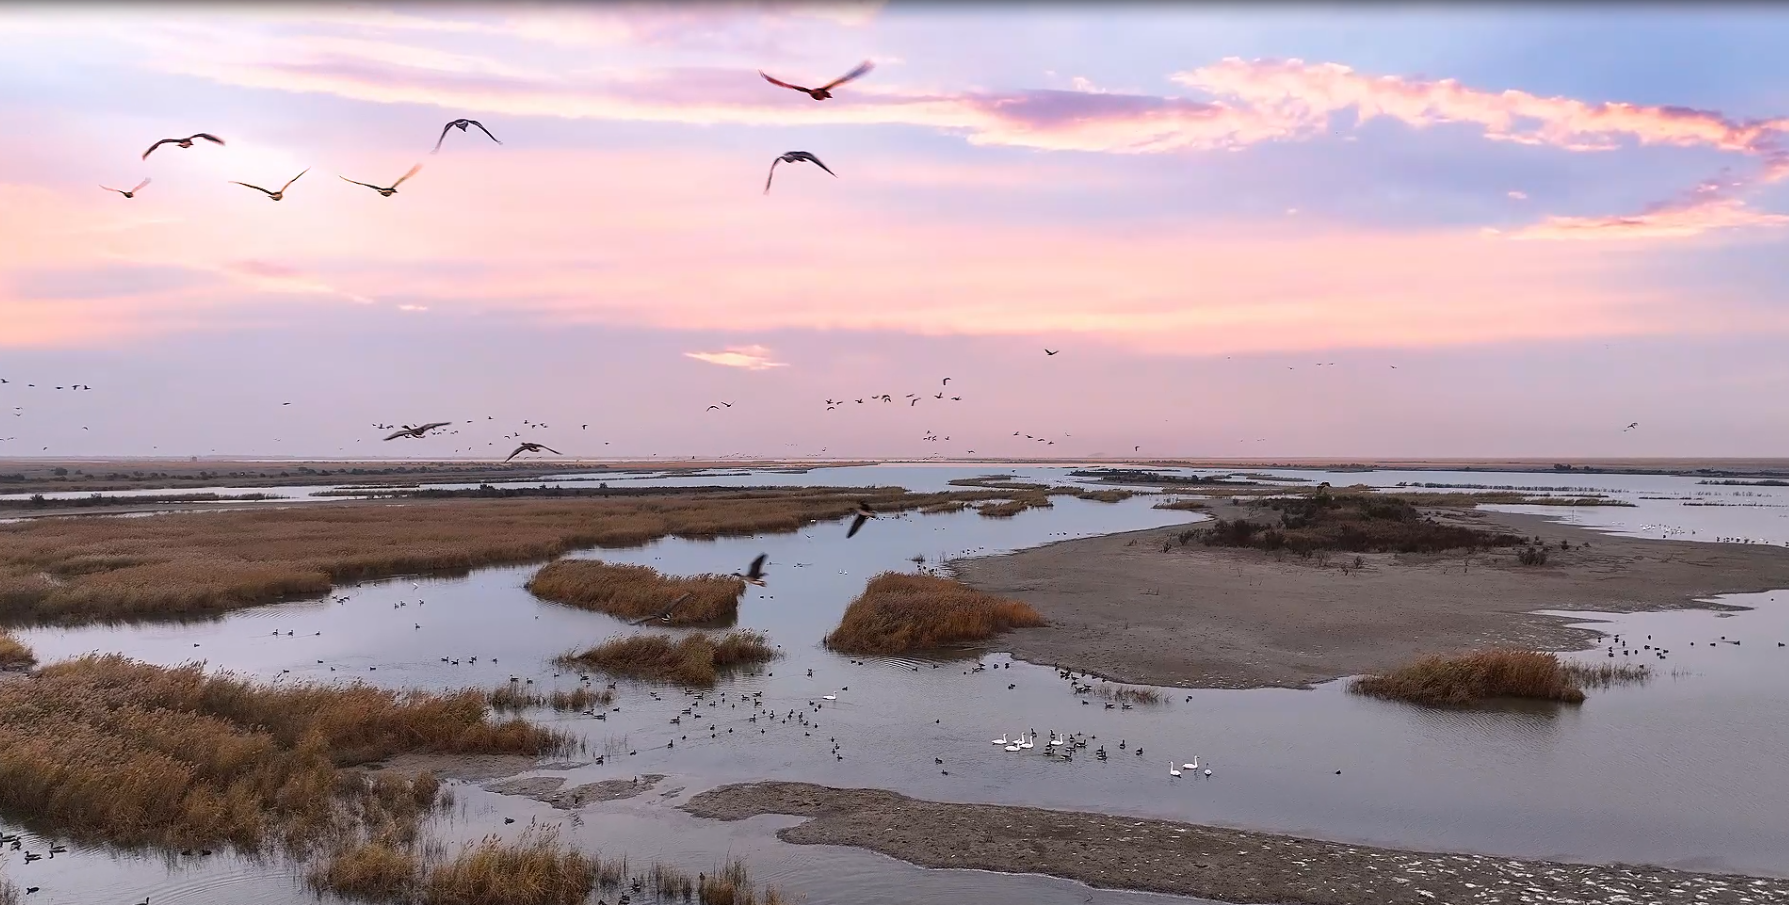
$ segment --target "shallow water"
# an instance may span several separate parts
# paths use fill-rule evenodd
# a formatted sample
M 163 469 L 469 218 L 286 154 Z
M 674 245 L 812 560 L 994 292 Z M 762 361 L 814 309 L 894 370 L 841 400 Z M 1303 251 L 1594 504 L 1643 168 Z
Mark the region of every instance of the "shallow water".
M 1058 497 L 1054 507 L 996 521 L 969 513 L 880 519 L 846 542 L 842 524 L 819 524 L 797 534 L 710 541 L 663 540 L 639 549 L 580 553 L 682 573 L 733 571 L 766 551 L 771 586 L 747 594 L 739 625 L 767 630 L 786 655 L 759 674 L 724 683 L 698 705 L 682 692 L 624 684 L 605 721 L 579 715 L 539 715 L 581 733 L 608 762 L 566 773 L 577 783 L 656 771 L 685 794 L 725 782 L 778 779 L 891 789 L 915 796 L 1136 814 L 1403 847 L 1789 875 L 1789 774 L 1779 762 L 1789 743 L 1789 616 L 1789 593 L 1734 596 L 1730 601 L 1758 608 L 1731 614 L 1690 611 L 1611 616 L 1597 628 L 1671 651 L 1652 683 L 1593 692 L 1587 704 L 1438 712 L 1350 696 L 1335 682 L 1315 690 L 1173 691 L 1164 706 L 1109 711 L 1074 695 L 1053 670 L 990 654 L 986 672 L 965 674 L 977 661 L 870 660 L 860 665 L 818 646 L 844 607 L 873 573 L 965 554 L 985 555 L 1072 537 L 1188 522 L 1193 513 L 1153 510 L 1148 496 L 1111 505 Z M 338 590 L 347 600 L 265 606 L 202 624 L 22 632 L 45 661 L 98 649 L 168 664 L 201 658 L 213 665 L 282 681 L 359 679 L 392 686 L 495 687 L 514 675 L 541 690 L 578 684 L 575 676 L 554 677 L 550 656 L 631 629 L 612 618 L 536 600 L 521 587 L 537 566 L 483 570 L 465 578 L 385 581 Z M 652 792 L 640 799 L 587 807 L 579 841 L 642 862 L 672 854 L 694 871 L 733 853 L 748 854 L 757 873 L 820 901 L 1081 901 L 1088 890 L 1062 881 L 916 869 L 867 852 L 783 845 L 767 835 L 784 817 L 723 824 L 681 816 Z M 1427 473 L 1317 476 L 1337 484 L 1406 480 L 1532 486 L 1602 486 L 1647 508 L 1534 509 L 1624 532 L 1659 524 L 1692 540 L 1763 534 L 1762 507 L 1689 506 L 1640 496 L 1757 502 L 1727 494 L 1785 489 L 1712 487 L 1677 478 Z M 45 886 L 32 902 L 140 900 L 140 889 L 166 901 L 223 902 L 286 872 L 219 859 L 164 878 L 160 859 L 113 862 L 64 878 L 81 896 L 48 897 L 68 855 L 26 866 L 0 860 L 19 883 Z M 690 483 L 885 485 L 944 490 L 950 478 L 998 472 L 1063 484 L 1066 469 L 888 466 L 767 475 L 679 478 Z M 466 789 L 458 827 L 471 837 L 493 828 L 495 815 L 567 817 L 534 801 Z M 1072 762 L 1001 750 L 988 740 L 1030 729 L 1097 736 Z M 1166 767 L 1197 755 L 1212 777 L 1171 779 Z

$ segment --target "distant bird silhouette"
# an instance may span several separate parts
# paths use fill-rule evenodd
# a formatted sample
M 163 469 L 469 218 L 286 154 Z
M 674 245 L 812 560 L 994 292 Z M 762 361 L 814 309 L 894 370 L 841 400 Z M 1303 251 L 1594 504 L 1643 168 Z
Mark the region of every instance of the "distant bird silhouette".
M 468 126 L 476 126 L 496 143 L 503 144 L 491 132 L 478 121 L 462 118 L 450 122 L 445 125 L 434 149 L 431 153 L 438 153 L 443 141 L 450 130 L 457 127 L 463 132 L 467 132 Z
M 528 442 L 523 442 L 503 461 L 507 461 L 524 452 L 539 452 L 544 451 L 553 453 L 557 455 L 563 455 L 558 451 L 550 448 L 538 443 Z
M 270 199 L 276 202 L 282 200 L 284 191 L 292 184 L 308 172 L 308 168 L 281 186 L 281 190 L 275 191 L 270 191 L 261 187 L 245 183 L 233 181 L 233 183 L 261 191 L 268 195 Z
M 789 151 L 774 159 L 771 166 L 764 191 L 766 195 L 771 187 L 776 165 L 782 162 L 795 163 L 804 161 L 813 163 L 836 178 L 836 174 L 832 171 L 814 155 L 805 151 Z
M 847 533 L 848 539 L 855 535 L 869 519 L 878 517 L 876 513 L 867 503 L 859 501 L 857 505 L 856 516 Z
M 388 197 L 397 192 L 398 186 L 421 170 L 422 166 L 419 162 L 387 188 L 349 179 L 344 176 L 338 176 L 345 181 L 373 189 L 384 197 Z
M 1060 350 L 1050 350 L 1046 348 L 1045 351 L 1047 356 L 1053 356 L 1059 353 Z
M 732 577 L 740 578 L 750 584 L 762 587 L 766 585 L 763 569 L 767 554 L 761 553 L 752 561 L 745 574 L 732 573 Z
M 451 422 L 434 422 L 416 426 L 404 425 L 403 429 L 399 430 L 384 438 L 387 441 L 405 436 L 417 438 L 421 438 L 430 431 L 441 427 L 448 426 Z
M 196 133 L 185 138 L 164 138 L 151 145 L 142 155 L 142 159 L 146 159 L 151 153 L 163 144 L 174 143 L 183 148 L 192 148 L 195 139 L 203 139 L 221 145 L 225 144 L 223 139 L 208 133 Z
M 656 620 L 668 623 L 673 610 L 684 601 L 693 596 L 692 592 L 685 592 L 668 605 L 662 612 L 643 617 L 630 623 L 632 625 L 638 626 L 650 621 Z
M 1624 432 L 1637 428 L 1639 422 L 1634 422 L 1629 424 L 1625 429 L 1624 427 Z
M 872 62 L 865 61 L 846 74 L 819 88 L 808 88 L 785 82 L 770 76 L 760 70 L 760 75 L 767 81 L 775 85 L 805 93 L 818 102 L 832 97 L 831 90 L 870 72 L 874 67 Z
M 100 187 L 105 190 L 119 193 L 128 199 L 133 198 L 136 192 L 140 191 L 144 187 L 149 184 L 151 180 L 147 177 L 130 190 L 124 190 L 112 188 L 101 185 Z

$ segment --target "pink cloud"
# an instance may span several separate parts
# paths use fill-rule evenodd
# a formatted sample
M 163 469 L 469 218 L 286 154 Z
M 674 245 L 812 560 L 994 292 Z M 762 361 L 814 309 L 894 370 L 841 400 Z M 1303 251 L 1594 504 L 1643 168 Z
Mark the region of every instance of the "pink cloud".
M 716 365 L 755 371 L 789 366 L 786 362 L 773 361 L 770 357 L 770 350 L 760 344 L 727 348 L 720 352 L 684 352 L 686 357 Z
M 1613 217 L 1549 217 L 1538 223 L 1511 233 L 1510 237 L 1516 239 L 1579 240 L 1625 240 L 1686 238 L 1716 231 L 1755 227 L 1778 227 L 1789 225 L 1789 215 L 1773 214 L 1749 209 L 1741 199 L 1718 198 L 1679 207 L 1667 207 L 1636 215 Z

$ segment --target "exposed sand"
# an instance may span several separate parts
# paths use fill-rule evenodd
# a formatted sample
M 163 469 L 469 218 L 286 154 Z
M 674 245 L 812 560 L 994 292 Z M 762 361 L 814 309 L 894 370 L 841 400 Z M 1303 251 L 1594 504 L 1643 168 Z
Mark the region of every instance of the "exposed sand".
M 538 769 L 566 769 L 585 765 L 581 763 L 559 762 L 544 762 L 539 758 L 527 755 L 401 754 L 382 762 L 368 765 L 368 770 L 387 770 L 410 776 L 429 771 L 442 778 L 478 782 L 507 777 Z
M 568 789 L 563 788 L 566 779 L 559 777 L 537 777 L 519 778 L 484 786 L 489 791 L 505 794 L 526 796 L 563 810 L 574 809 L 590 803 L 621 800 L 635 797 L 648 791 L 666 776 L 662 774 L 643 774 L 636 778 L 605 780 L 581 785 Z
M 722 787 L 695 795 L 683 808 L 698 816 L 734 821 L 766 812 L 815 818 L 777 834 L 789 843 L 858 846 L 926 867 L 966 868 L 1060 876 L 1099 887 L 1143 890 L 1237 902 L 1283 905 L 1484 905 L 1531 902 L 1555 905 L 1606 905 L 1625 902 L 1652 905 L 1762 905 L 1789 901 L 1789 881 L 1693 873 L 1646 867 L 1585 865 L 1468 855 L 1407 852 L 1172 822 L 1020 807 L 929 802 L 878 790 L 832 788 L 801 783 L 766 782 Z
M 1548 650 L 1584 649 L 1596 633 L 1567 627 L 1563 619 L 1531 614 L 1536 609 L 1626 611 L 1717 605 L 1694 603 L 1710 595 L 1789 588 L 1789 548 L 1619 538 L 1533 516 L 1489 512 L 1436 510 L 1435 516 L 1545 539 L 1551 547 L 1547 566 L 1520 566 L 1510 550 L 1471 556 L 1366 554 L 1366 568 L 1344 575 L 1339 566 L 1353 563 L 1353 554 L 1336 554 L 1325 568 L 1292 555 L 1178 544 L 1164 554 L 1162 544 L 1184 528 L 1157 529 L 1063 542 L 1007 555 L 953 561 L 956 576 L 979 589 L 1024 600 L 1050 620 L 1050 627 L 1015 631 L 995 643 L 1021 659 L 1089 672 L 1119 681 L 1194 687 L 1302 686 L 1340 677 L 1389 669 L 1417 656 L 1501 644 Z M 1211 516 L 1233 518 L 1246 511 L 1214 500 Z M 1574 549 L 1559 550 L 1562 538 Z

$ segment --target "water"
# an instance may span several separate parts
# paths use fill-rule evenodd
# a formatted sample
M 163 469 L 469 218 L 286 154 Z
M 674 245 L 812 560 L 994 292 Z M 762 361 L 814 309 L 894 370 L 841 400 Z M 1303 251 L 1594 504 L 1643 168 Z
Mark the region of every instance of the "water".
M 595 805 L 571 832 L 582 845 L 706 870 L 728 850 L 748 856 L 758 874 L 821 901 L 1082 901 L 1089 891 L 1065 881 L 919 869 L 861 851 L 784 845 L 769 835 L 789 818 L 765 817 L 730 825 L 693 819 L 672 809 L 691 793 L 726 782 L 779 779 L 890 789 L 918 797 L 1134 814 L 1401 847 L 1789 875 L 1789 774 L 1778 761 L 1789 742 L 1789 628 L 1789 593 L 1728 597 L 1755 610 L 1572 616 L 1672 651 L 1652 683 L 1595 692 L 1586 704 L 1437 712 L 1347 695 L 1338 682 L 1314 690 L 1170 691 L 1167 705 L 1122 711 L 1084 704 L 1052 670 L 991 655 L 976 662 L 849 658 L 828 653 L 818 643 L 871 574 L 961 555 L 991 555 L 1070 537 L 1185 523 L 1197 515 L 1152 509 L 1148 496 L 1111 505 L 1058 497 L 1054 507 L 996 521 L 970 513 L 878 519 L 848 542 L 841 524 L 820 524 L 796 534 L 708 541 L 663 540 L 638 549 L 580 554 L 683 573 L 732 571 L 768 552 L 770 586 L 747 594 L 739 625 L 767 631 L 785 655 L 761 674 L 722 684 L 679 726 L 668 721 L 694 702 L 681 692 L 623 684 L 606 721 L 578 715 L 540 715 L 622 755 L 565 773 L 575 783 L 654 772 L 682 794 Z M 397 687 L 494 687 L 518 676 L 540 690 L 577 685 L 576 676 L 554 677 L 551 656 L 631 629 L 612 618 L 536 600 L 521 587 L 537 566 L 483 570 L 465 578 L 385 581 L 337 590 L 346 600 L 268 606 L 193 625 L 24 631 L 23 636 L 45 661 L 97 649 L 171 665 L 193 659 L 275 681 L 356 679 Z M 1429 482 L 1601 488 L 1638 508 L 1533 509 L 1619 533 L 1789 541 L 1780 519 L 1785 488 L 1715 487 L 1680 478 L 1577 475 L 1285 472 L 1335 484 Z M 85 856 L 107 866 L 79 872 L 78 898 L 33 897 L 33 902 L 88 901 L 158 892 L 164 901 L 223 902 L 254 882 L 297 889 L 288 869 L 221 860 L 165 875 L 162 861 Z M 1066 483 L 1066 468 L 880 466 L 785 474 L 641 480 L 645 483 L 890 485 L 941 491 L 952 478 L 999 472 L 1045 483 Z M 529 800 L 466 789 L 456 831 L 474 837 L 499 825 L 497 815 L 563 820 L 567 815 Z M 1089 733 L 1111 756 L 1101 763 L 1087 747 L 1070 763 L 993 747 L 988 740 L 1027 730 Z M 23 885 L 66 869 L 64 857 L 5 869 Z M 1166 767 L 1198 754 L 1211 779 L 1170 779 Z M 754 713 L 745 697 L 756 693 L 778 720 Z M 781 721 L 793 711 L 815 726 Z

